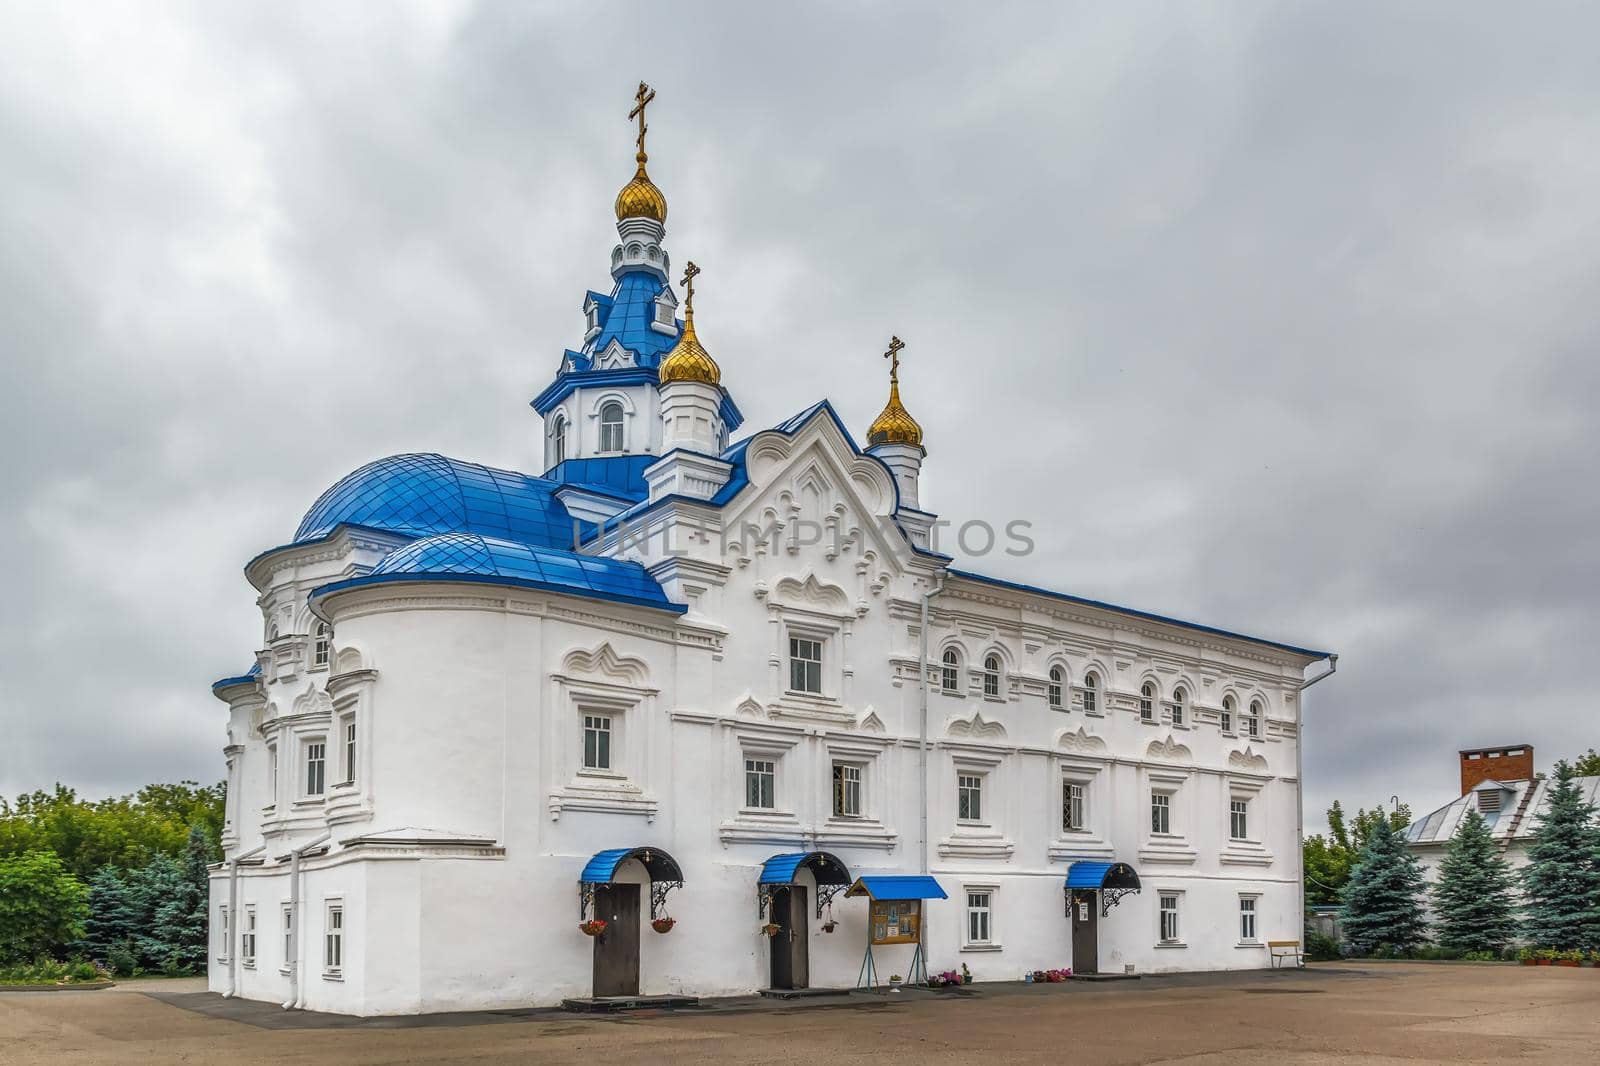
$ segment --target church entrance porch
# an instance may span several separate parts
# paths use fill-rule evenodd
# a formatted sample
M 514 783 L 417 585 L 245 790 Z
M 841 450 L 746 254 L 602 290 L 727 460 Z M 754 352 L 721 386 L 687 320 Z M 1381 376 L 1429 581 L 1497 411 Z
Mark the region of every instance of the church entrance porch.
M 1137 872 L 1126 863 L 1078 861 L 1070 865 L 1064 887 L 1067 909 L 1072 931 L 1072 976 L 1091 979 L 1101 976 L 1099 962 L 1100 923 L 1126 894 L 1139 892 L 1141 887 Z
M 825 934 L 834 928 L 831 909 L 832 899 L 852 883 L 848 866 L 829 852 L 805 852 L 774 855 L 764 862 L 757 886 L 758 913 L 767 920 L 769 949 L 769 993 L 793 993 L 810 989 L 810 939 L 813 919 L 821 923 Z
M 641 996 L 642 889 L 649 890 L 649 916 L 657 933 L 666 933 L 673 927 L 664 910 L 666 894 L 683 883 L 681 870 L 671 855 L 658 848 L 618 848 L 597 853 L 586 864 L 579 880 L 581 929 L 592 938 L 592 996 L 563 1002 L 570 1009 L 610 1009 L 617 1006 L 638 1005 L 653 997 Z M 686 997 L 667 997 L 678 1003 Z M 641 884 L 640 867 L 646 878 Z

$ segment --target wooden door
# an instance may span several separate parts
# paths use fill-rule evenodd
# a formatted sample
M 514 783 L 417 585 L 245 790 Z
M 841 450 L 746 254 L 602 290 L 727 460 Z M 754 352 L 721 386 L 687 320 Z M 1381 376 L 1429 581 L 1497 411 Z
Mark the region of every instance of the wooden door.
M 612 884 L 597 887 L 594 899 L 594 914 L 608 923 L 603 935 L 595 938 L 593 964 L 593 997 L 638 995 L 640 987 L 640 886 L 636 884 Z
M 1099 909 L 1097 892 L 1077 890 L 1072 893 L 1072 966 L 1075 973 L 1088 974 L 1098 973 L 1097 925 Z
M 809 907 L 808 892 L 805 886 L 794 885 L 777 890 L 772 897 L 772 922 L 779 926 L 779 931 L 771 940 L 770 982 L 773 989 L 801 989 L 809 987 Z

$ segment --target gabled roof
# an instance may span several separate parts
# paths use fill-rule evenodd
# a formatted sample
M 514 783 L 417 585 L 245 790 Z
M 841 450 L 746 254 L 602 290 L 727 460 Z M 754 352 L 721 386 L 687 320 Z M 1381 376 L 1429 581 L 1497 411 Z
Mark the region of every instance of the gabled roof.
M 1416 846 L 1441 845 L 1450 842 L 1469 810 L 1476 809 L 1480 792 L 1498 789 L 1511 793 L 1511 798 L 1502 802 L 1498 811 L 1480 812 L 1491 827 L 1491 836 L 1503 842 L 1524 841 L 1533 836 L 1542 820 L 1542 811 L 1548 795 L 1550 781 L 1541 778 L 1530 781 L 1496 782 L 1486 781 L 1441 807 L 1415 820 L 1406 827 L 1403 835 L 1408 843 Z M 1600 802 L 1600 776 L 1575 778 L 1583 797 L 1591 803 Z M 1514 813 L 1520 809 L 1523 813 L 1520 820 L 1514 820 Z

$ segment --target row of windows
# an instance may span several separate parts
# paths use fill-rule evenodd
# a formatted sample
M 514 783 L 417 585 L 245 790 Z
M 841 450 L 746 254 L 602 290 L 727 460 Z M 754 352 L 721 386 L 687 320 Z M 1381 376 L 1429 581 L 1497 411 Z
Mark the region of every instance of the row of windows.
M 964 945 L 971 947 L 998 946 L 996 927 L 996 890 L 988 888 L 971 888 L 966 891 Z M 1183 942 L 1181 913 L 1183 892 L 1163 891 L 1158 894 L 1156 935 L 1159 943 L 1166 946 L 1181 946 Z M 1258 895 L 1241 893 L 1238 897 L 1238 939 L 1241 944 L 1258 944 Z
M 328 900 L 325 904 L 323 947 L 323 972 L 326 977 L 338 977 L 342 971 L 344 922 L 344 905 L 342 900 Z M 246 905 L 243 910 L 239 941 L 240 964 L 248 969 L 257 965 L 257 914 L 255 905 Z M 285 969 L 293 965 L 295 948 L 293 932 L 294 908 L 285 903 L 281 908 L 282 950 L 280 962 Z M 231 944 L 231 928 L 228 905 L 219 906 L 218 920 L 219 958 L 226 960 Z
M 619 401 L 608 401 L 601 406 L 599 414 L 599 452 L 603 454 L 621 454 L 625 449 L 624 420 L 624 407 Z M 550 433 L 552 440 L 552 466 L 567 459 L 567 420 L 565 414 L 557 413 L 551 423 Z

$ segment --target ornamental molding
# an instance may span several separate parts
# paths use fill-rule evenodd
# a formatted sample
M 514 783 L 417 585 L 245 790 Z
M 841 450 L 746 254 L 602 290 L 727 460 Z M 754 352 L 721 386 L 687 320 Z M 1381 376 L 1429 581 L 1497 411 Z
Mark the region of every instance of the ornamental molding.
M 320 687 L 312 686 L 295 698 L 292 705 L 291 715 L 295 717 L 329 714 L 333 711 L 333 702 L 327 692 Z
M 1007 737 L 1007 731 L 1000 722 L 985 718 L 980 710 L 974 709 L 968 716 L 953 716 L 947 721 L 946 736 L 985 739 L 1003 739 Z
M 814 574 L 807 574 L 803 580 L 795 577 L 785 577 L 778 581 L 771 596 L 771 601 L 785 607 L 803 607 L 825 613 L 844 615 L 854 615 L 849 594 L 839 585 L 820 580 Z
M 1190 748 L 1179 742 L 1169 733 L 1165 740 L 1151 741 L 1146 750 L 1146 756 L 1150 758 L 1183 762 L 1192 761 L 1192 752 Z
M 564 673 L 597 675 L 634 687 L 643 687 L 649 679 L 648 667 L 643 659 L 619 655 L 609 642 L 603 642 L 590 651 L 580 648 L 569 651 L 562 661 L 562 668 Z
M 1265 757 L 1254 752 L 1248 745 L 1243 751 L 1235 750 L 1229 753 L 1228 764 L 1230 768 L 1254 771 L 1267 771 L 1268 763 Z
M 747 691 L 744 696 L 735 706 L 734 713 L 735 717 L 758 718 L 765 718 L 769 716 L 765 707 Z
M 886 727 L 874 710 L 869 706 L 862 717 L 856 725 L 856 729 L 861 731 L 882 734 L 886 733 Z
M 1108 752 L 1108 744 L 1100 737 L 1089 733 L 1081 725 L 1076 731 L 1064 730 L 1058 735 L 1056 743 L 1057 748 L 1075 754 L 1098 755 Z

